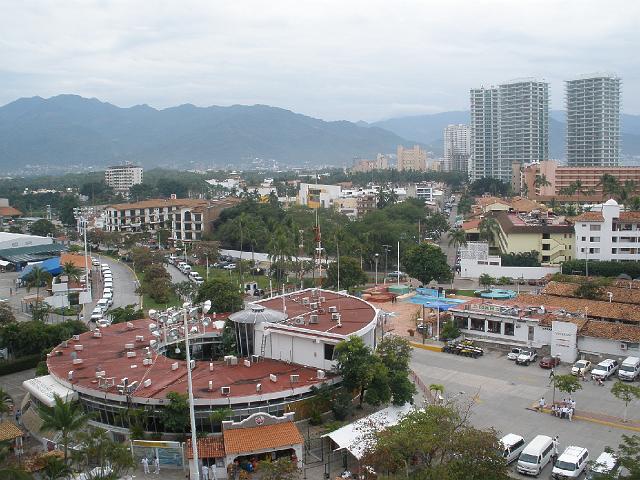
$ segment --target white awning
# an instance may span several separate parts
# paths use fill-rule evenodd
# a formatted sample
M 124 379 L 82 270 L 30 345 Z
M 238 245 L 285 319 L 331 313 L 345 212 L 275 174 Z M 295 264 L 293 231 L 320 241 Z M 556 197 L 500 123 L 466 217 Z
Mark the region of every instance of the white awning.
M 370 445 L 369 444 L 372 436 L 368 435 L 371 430 L 380 431 L 397 424 L 402 416 L 407 414 L 412 408 L 411 404 L 406 404 L 400 407 L 392 406 L 386 408 L 322 436 L 323 437 L 329 437 L 332 441 L 338 445 L 337 450 L 344 449 L 348 450 L 356 459 L 360 460 L 363 456 Z
M 37 377 L 23 382 L 23 387 L 30 393 L 46 406 L 53 407 L 55 404 L 55 396 L 58 396 L 66 403 L 77 399 L 77 393 L 74 391 L 59 383 L 50 375 L 45 375 L 47 376 Z
M 10 262 L 4 260 L 0 260 L 0 266 L 5 267 L 11 264 L 10 263 Z

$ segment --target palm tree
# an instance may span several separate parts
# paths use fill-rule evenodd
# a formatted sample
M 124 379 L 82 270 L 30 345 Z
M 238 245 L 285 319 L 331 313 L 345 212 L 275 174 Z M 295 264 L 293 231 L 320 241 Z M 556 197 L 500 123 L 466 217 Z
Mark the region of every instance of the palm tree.
M 80 269 L 71 262 L 67 262 L 63 265 L 61 274 L 68 276 L 70 280 L 79 280 L 81 273 L 82 273 Z
M 13 401 L 11 397 L 7 392 L 0 388 L 0 419 L 4 419 L 4 414 L 9 412 L 11 409 L 12 404 L 13 406 Z
M 4 466 L 0 468 L 0 477 L 4 480 L 32 480 L 33 476 L 20 468 L 8 466 Z M 5 464 L 5 461 L 8 456 L 10 443 L 6 441 L 4 442 L 0 442 L 0 465 Z
M 570 184 L 570 185 L 566 187 L 562 187 L 559 191 L 559 194 L 562 195 L 571 196 L 575 194 L 576 192 L 575 188 L 574 188 L 573 184 Z
M 486 241 L 490 243 L 490 244 L 495 242 L 495 233 L 499 227 L 499 225 L 495 218 L 490 217 L 486 217 L 480 222 L 479 227 L 479 235 L 481 239 Z
M 57 431 L 60 432 L 64 450 L 64 461 L 67 462 L 68 454 L 68 448 L 72 433 L 79 431 L 87 422 L 89 418 L 81 409 L 80 405 L 76 402 L 66 402 L 56 395 L 54 397 L 55 403 L 52 408 L 41 406 L 37 407 L 38 413 L 42 421 L 41 430 Z
M 620 183 L 618 179 L 612 175 L 606 173 L 601 176 L 597 186 L 602 186 L 603 195 L 612 197 L 618 193 L 620 189 Z
M 72 472 L 71 467 L 65 463 L 65 461 L 56 456 L 52 456 L 47 458 L 46 463 L 42 472 L 43 475 L 46 480 L 58 480 L 67 479 Z
M 269 243 L 268 249 L 269 253 L 269 257 L 272 262 L 278 264 L 283 268 L 286 262 L 291 260 L 293 256 L 294 248 L 291 238 L 293 238 L 283 228 L 279 228 L 272 237 Z M 279 277 L 278 281 L 281 281 L 281 272 L 279 272 Z
M 638 196 L 634 196 L 629 200 L 628 205 L 628 210 L 635 211 L 640 211 L 640 197 Z
M 537 174 L 535 178 L 534 183 L 534 187 L 539 188 L 545 187 L 547 186 L 551 186 L 551 184 L 548 180 L 545 174 Z
M 48 283 L 52 277 L 50 273 L 46 271 L 42 268 L 38 266 L 34 266 L 25 279 L 27 291 L 32 290 L 30 289 L 36 287 L 36 311 L 40 311 L 40 301 L 39 292 L 40 288 Z
M 619 204 L 626 204 L 636 189 L 636 183 L 628 179 L 623 185 L 619 186 L 618 190 L 616 193 L 616 198 Z
M 452 230 L 448 233 L 449 239 L 449 243 L 448 241 L 449 246 L 453 246 L 457 250 L 462 246 L 467 246 L 466 232 L 461 228 L 456 229 Z

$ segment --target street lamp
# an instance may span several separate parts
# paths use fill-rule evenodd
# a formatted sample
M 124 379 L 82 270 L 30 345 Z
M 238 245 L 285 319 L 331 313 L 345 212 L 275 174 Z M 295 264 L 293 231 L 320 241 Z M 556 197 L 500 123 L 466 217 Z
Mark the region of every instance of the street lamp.
M 88 292 L 88 296 L 89 304 L 92 300 L 92 294 L 89 276 L 88 251 L 87 244 L 87 220 L 80 209 L 74 209 L 74 215 L 77 221 L 79 233 L 83 233 L 84 241 L 85 272 L 85 291 Z M 86 306 L 87 302 L 83 303 L 83 321 L 88 323 L 88 314 Z M 88 298 L 84 298 L 85 302 Z
M 378 267 L 379 255 L 377 252 L 375 255 L 375 284 L 377 287 L 378 283 Z
M 385 277 L 387 277 L 388 273 L 388 252 L 390 251 L 391 247 L 390 245 L 383 245 L 383 247 L 385 251 Z M 399 271 L 399 266 L 398 269 Z

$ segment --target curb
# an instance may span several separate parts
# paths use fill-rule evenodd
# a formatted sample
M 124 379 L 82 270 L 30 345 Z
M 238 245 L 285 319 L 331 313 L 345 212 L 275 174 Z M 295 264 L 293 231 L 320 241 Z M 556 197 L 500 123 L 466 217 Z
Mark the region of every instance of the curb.
M 622 422 L 614 422 L 605 420 L 601 420 L 596 418 L 588 417 L 581 415 L 574 415 L 572 419 L 577 419 L 606 426 L 637 432 L 640 432 L 640 426 L 635 426 L 630 424 L 626 424 Z M 534 406 L 525 408 L 532 411 L 539 412 L 535 403 Z M 545 408 L 542 411 L 542 413 L 551 414 L 551 409 Z
M 423 344 L 409 341 L 409 343 L 413 348 L 417 348 L 436 352 L 442 352 L 443 348 L 444 347 L 433 345 Z
M 122 265 L 123 265 L 131 271 L 138 286 L 140 286 L 140 282 L 138 277 L 136 273 L 131 266 L 127 264 L 127 263 L 113 257 L 109 256 L 108 256 L 110 259 Z M 139 308 L 144 311 L 144 305 L 143 296 L 141 293 L 139 296 L 139 303 L 140 301 Z

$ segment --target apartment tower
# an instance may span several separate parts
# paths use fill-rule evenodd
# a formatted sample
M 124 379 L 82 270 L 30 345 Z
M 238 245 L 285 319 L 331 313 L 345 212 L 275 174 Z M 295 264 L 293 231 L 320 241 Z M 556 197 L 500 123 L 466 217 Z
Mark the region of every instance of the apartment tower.
M 402 171 L 427 171 L 427 152 L 417 145 L 410 149 L 405 148 L 401 145 L 397 147 L 397 170 Z
M 462 171 L 467 172 L 468 166 L 468 162 L 471 152 L 471 142 L 470 129 L 469 125 L 460 124 L 456 125 L 448 125 L 444 130 L 444 161 L 443 170 L 448 171 Z
M 569 166 L 584 167 L 612 167 L 618 165 L 620 152 L 620 100 L 621 82 L 620 78 L 610 75 L 591 75 L 566 82 L 567 136 L 566 140 L 567 154 L 567 162 Z

